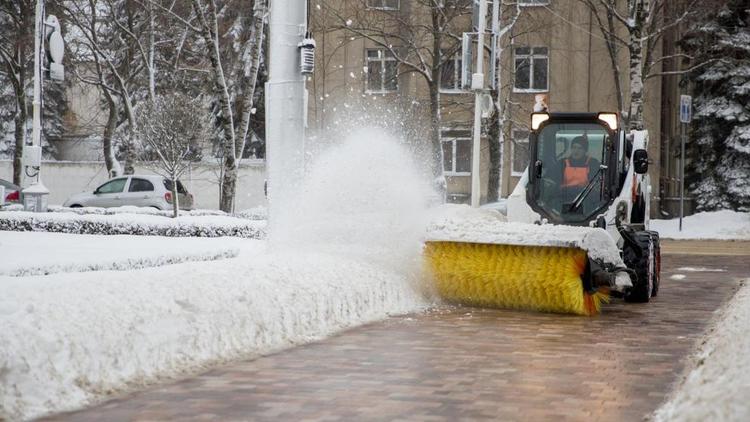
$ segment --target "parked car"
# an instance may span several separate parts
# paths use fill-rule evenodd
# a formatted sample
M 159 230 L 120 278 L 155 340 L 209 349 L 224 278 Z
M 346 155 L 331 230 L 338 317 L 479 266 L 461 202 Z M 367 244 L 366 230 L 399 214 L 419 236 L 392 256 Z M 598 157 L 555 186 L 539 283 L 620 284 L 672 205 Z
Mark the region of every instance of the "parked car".
M 3 186 L 5 191 L 5 204 L 11 204 L 22 203 L 23 195 L 21 187 L 3 179 L 0 179 L 0 186 Z M 4 203 L 0 200 L 0 204 Z
M 72 196 L 62 205 L 68 207 L 111 207 L 128 206 L 151 207 L 163 210 L 171 210 L 173 201 L 172 194 L 172 181 L 161 176 L 151 175 L 129 175 L 112 178 L 92 192 L 83 192 Z M 190 210 L 193 206 L 193 195 L 187 192 L 183 184 L 178 180 L 177 187 L 180 210 Z

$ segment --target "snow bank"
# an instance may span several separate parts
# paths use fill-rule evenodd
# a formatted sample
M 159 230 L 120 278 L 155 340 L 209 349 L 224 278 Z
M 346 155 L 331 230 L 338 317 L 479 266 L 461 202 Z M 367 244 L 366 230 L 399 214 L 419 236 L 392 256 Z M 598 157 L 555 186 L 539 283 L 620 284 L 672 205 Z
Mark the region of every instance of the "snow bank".
M 44 277 L 0 277 L 0 327 L 0 418 L 25 419 L 84 406 L 113 392 L 194 371 L 225 360 L 262 354 L 295 344 L 311 341 L 351 326 L 418 309 L 425 304 L 417 287 L 404 275 L 357 260 L 318 254 L 270 254 L 259 252 L 256 256 L 215 262 L 193 263 L 125 272 L 104 272 L 60 274 Z
M 204 368 L 222 361 L 272 352 L 278 349 L 324 337 L 339 330 L 392 315 L 417 311 L 428 304 L 421 282 L 421 240 L 425 234 L 427 191 L 400 143 L 369 130 L 320 155 L 284 214 L 273 217 L 277 229 L 268 240 L 245 240 L 238 258 L 119 272 L 62 273 L 43 277 L 0 277 L 0 418 L 23 419 L 80 407 L 118 391 Z M 79 218 L 115 220 L 122 218 L 132 226 L 134 218 L 170 220 L 161 217 L 124 215 L 84 215 Z M 261 228 L 264 222 L 244 220 L 243 224 Z M 179 217 L 177 222 L 219 217 Z
M 750 213 L 743 213 L 727 210 L 711 212 L 702 212 L 683 218 L 683 231 L 679 232 L 679 219 L 663 220 L 651 220 L 651 228 L 659 232 L 661 238 L 678 239 L 712 239 L 735 240 L 750 240 Z
M 0 212 L 0 231 L 38 231 L 80 234 L 123 234 L 185 237 L 189 236 L 204 237 L 236 236 L 250 238 L 260 238 L 265 236 L 265 221 L 255 221 L 227 216 L 181 216 L 177 218 L 166 218 L 161 216 L 137 214 L 115 214 L 111 215 L 59 213 L 55 212 L 39 213 L 20 211 Z
M 750 279 L 744 281 L 744 286 L 735 296 L 718 319 L 715 326 L 708 334 L 693 359 L 688 373 L 666 403 L 655 412 L 654 421 L 743 421 L 750 420 L 750 364 L 750 308 Z
M 466 205 L 447 205 L 435 210 L 432 224 L 428 227 L 427 240 L 442 241 L 508 244 L 522 246 L 540 245 L 579 248 L 587 251 L 591 257 L 619 266 L 625 266 L 620 257 L 618 248 L 606 231 L 599 228 L 578 227 L 555 225 L 538 225 L 513 222 L 508 223 L 503 215 L 494 210 L 474 209 Z
M 15 232 L 5 231 L 0 233 L 0 256 L 2 260 L 0 267 L 0 275 L 17 276 L 42 275 L 63 272 L 75 272 L 105 270 L 124 270 L 157 266 L 192 261 L 202 261 L 222 259 L 237 256 L 241 248 L 250 242 L 246 239 L 225 237 L 221 238 L 197 238 L 149 237 L 126 235 L 118 235 L 114 236 L 35 232 Z

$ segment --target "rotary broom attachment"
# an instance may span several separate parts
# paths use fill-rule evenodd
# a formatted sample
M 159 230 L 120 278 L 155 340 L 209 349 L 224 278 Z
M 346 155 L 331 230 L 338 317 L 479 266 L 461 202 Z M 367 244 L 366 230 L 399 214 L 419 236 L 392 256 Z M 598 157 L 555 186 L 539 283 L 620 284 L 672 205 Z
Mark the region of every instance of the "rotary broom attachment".
M 626 268 L 620 256 L 618 247 L 606 231 L 598 228 L 507 222 L 499 213 L 455 205 L 446 205 L 439 208 L 428 229 L 423 254 L 428 273 L 431 277 L 440 296 L 450 302 L 483 307 L 505 308 L 585 315 L 597 315 L 603 302 L 608 302 L 610 289 L 619 291 L 632 285 L 628 276 L 623 272 Z
M 582 276 L 586 270 L 587 253 L 579 248 L 511 245 L 437 241 L 426 243 L 424 254 L 436 284 L 437 291 L 445 300 L 475 306 L 532 310 L 583 315 L 596 315 L 600 311 L 601 303 L 609 300 L 606 291 L 588 291 L 583 288 Z

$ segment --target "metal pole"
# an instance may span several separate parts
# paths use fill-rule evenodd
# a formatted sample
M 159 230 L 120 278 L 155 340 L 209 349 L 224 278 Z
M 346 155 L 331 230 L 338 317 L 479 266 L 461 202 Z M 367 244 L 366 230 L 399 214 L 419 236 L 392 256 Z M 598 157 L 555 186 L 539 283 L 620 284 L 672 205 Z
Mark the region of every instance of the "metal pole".
M 483 64 L 484 56 L 484 35 L 486 23 L 486 0 L 480 0 L 479 7 L 478 37 L 477 50 L 477 69 L 476 73 L 472 75 L 472 87 L 475 91 L 475 101 L 474 120 L 473 135 L 472 158 L 471 207 L 478 207 L 480 202 L 480 177 L 479 173 L 480 169 L 481 131 L 481 98 L 484 86 Z
M 679 225 L 679 231 L 682 231 L 684 211 L 684 189 L 685 167 L 685 147 L 686 127 L 686 123 L 680 123 L 681 141 L 680 169 L 680 202 Z
M 267 153 L 266 157 L 267 193 L 269 204 L 269 225 L 272 232 L 276 221 L 274 217 L 283 211 L 284 206 L 291 206 L 288 200 L 293 197 L 295 189 L 301 184 L 304 170 L 304 151 L 305 79 L 300 69 L 300 53 L 298 45 L 304 38 L 307 31 L 307 0 L 289 0 L 287 1 L 271 1 L 269 13 L 269 79 L 266 85 L 266 143 Z
M 34 71 L 33 94 L 33 99 L 32 106 L 33 110 L 32 131 L 32 146 L 41 146 L 41 85 L 42 81 L 41 68 L 41 61 L 40 63 L 42 45 L 43 17 L 43 8 L 44 10 L 43 0 L 37 0 L 36 5 L 34 40 Z M 41 171 L 40 169 L 35 181 L 39 181 L 39 174 Z

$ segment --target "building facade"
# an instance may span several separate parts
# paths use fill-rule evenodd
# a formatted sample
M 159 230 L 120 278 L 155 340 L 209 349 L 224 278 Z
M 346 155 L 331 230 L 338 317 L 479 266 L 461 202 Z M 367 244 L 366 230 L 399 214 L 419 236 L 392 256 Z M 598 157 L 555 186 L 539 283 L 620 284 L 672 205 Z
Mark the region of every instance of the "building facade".
M 336 130 L 351 123 L 381 125 L 392 130 L 403 129 L 407 139 L 424 144 L 424 151 L 433 151 L 428 142 L 436 116 L 430 106 L 437 86 L 438 124 L 443 160 L 442 166 L 450 201 L 468 203 L 470 199 L 472 134 L 474 93 L 465 86 L 464 63 L 476 55 L 476 46 L 469 56 L 462 42 L 463 32 L 473 32 L 476 21 L 473 1 L 383 0 L 326 1 L 311 10 L 311 26 L 318 45 L 316 72 L 309 82 L 309 130 L 313 134 Z M 582 0 L 521 0 L 516 6 L 502 6 L 494 51 L 498 59 L 495 67 L 490 58 L 493 49 L 486 48 L 485 70 L 494 67 L 494 81 L 488 78 L 487 85 L 497 88 L 490 94 L 498 106 L 484 119 L 480 171 L 482 202 L 495 197 L 487 188 L 492 185 L 490 174 L 496 172 L 497 196 L 506 197 L 515 186 L 528 163 L 528 139 L 530 116 L 537 96 L 544 96 L 550 112 L 620 111 L 629 103 L 627 50 L 622 48 L 617 56 L 617 64 L 622 70 L 619 95 L 606 40 L 599 26 L 604 11 L 594 12 Z M 673 127 L 663 128 L 662 121 L 668 113 L 663 98 L 673 98 L 674 87 L 663 83 L 661 78 L 650 78 L 644 84 L 644 120 L 650 136 L 649 152 L 652 187 L 652 217 L 660 208 L 660 185 L 663 155 L 661 151 L 662 138 L 672 139 Z M 435 19 L 435 8 L 446 17 L 444 22 Z M 502 158 L 498 161 L 492 159 L 493 147 Z M 486 35 L 485 43 L 492 45 L 495 38 Z M 487 16 L 492 16 L 493 4 L 489 3 Z M 652 54 L 660 54 L 661 42 Z M 493 132 L 493 123 L 501 129 Z M 627 34 L 617 34 L 626 40 Z

